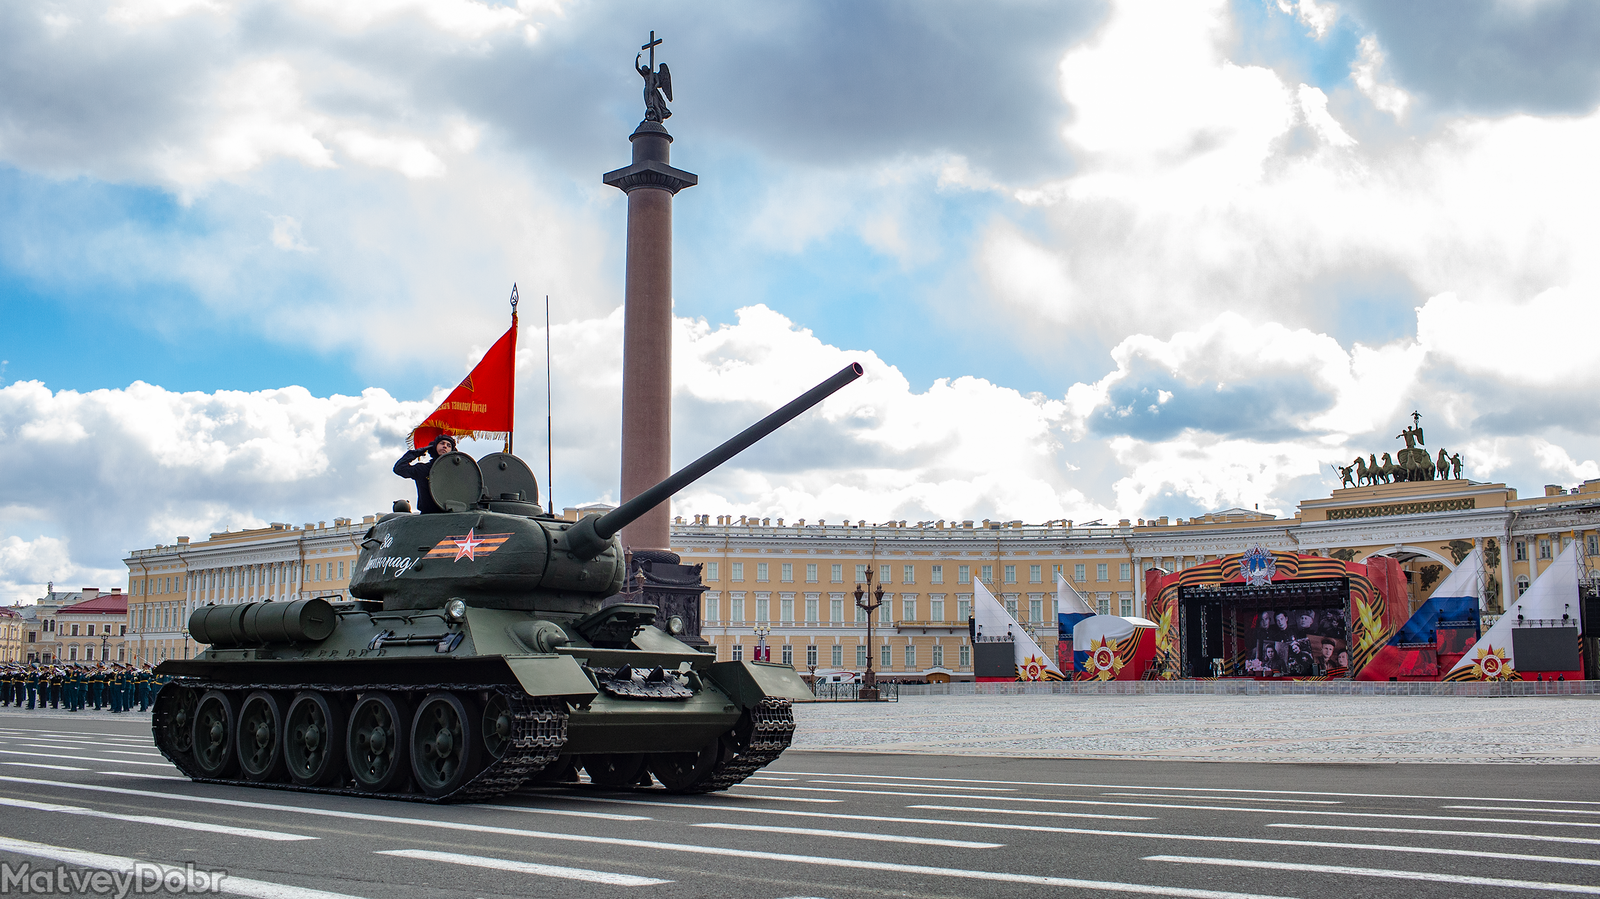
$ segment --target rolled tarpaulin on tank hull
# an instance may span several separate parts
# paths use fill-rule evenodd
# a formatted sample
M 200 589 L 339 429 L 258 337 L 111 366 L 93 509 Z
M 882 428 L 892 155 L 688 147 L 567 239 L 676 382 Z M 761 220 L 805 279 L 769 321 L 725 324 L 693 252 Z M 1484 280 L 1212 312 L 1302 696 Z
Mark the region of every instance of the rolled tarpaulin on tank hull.
M 289 602 L 262 602 L 220 606 L 205 606 L 195 610 L 189 621 L 189 633 L 197 642 L 214 646 L 234 646 L 279 643 L 297 643 L 320 642 L 332 634 L 338 618 L 330 603 L 319 597 Z

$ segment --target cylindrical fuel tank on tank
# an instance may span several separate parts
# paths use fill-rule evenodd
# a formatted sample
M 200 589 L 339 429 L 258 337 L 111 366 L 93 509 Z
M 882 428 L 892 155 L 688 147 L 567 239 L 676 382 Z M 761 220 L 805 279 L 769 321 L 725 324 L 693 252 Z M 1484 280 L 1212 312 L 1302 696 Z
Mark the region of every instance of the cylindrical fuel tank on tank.
M 231 605 L 209 605 L 198 608 L 190 616 L 189 633 L 197 642 L 218 647 L 320 642 L 330 636 L 337 622 L 337 617 L 330 603 L 318 597 L 288 602 L 256 602 Z

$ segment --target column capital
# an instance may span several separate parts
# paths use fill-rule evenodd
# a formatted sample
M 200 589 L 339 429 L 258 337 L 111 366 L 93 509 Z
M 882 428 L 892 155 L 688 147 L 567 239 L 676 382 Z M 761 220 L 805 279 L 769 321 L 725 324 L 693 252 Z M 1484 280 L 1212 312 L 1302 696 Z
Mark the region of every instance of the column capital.
M 618 188 L 626 193 L 642 188 L 663 189 L 674 195 L 681 190 L 698 184 L 698 176 L 660 161 L 645 160 L 605 174 L 602 179 L 603 183 Z

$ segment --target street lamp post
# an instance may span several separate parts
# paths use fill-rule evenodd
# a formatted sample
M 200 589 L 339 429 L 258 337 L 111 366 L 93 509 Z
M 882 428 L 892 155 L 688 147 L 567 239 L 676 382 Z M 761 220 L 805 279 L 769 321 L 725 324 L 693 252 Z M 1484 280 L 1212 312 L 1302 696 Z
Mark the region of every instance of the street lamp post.
M 770 661 L 770 651 L 766 644 L 766 638 L 771 632 L 770 626 L 766 624 L 756 624 L 753 629 L 753 633 L 758 639 L 758 644 L 755 650 L 755 660 L 760 661 Z
M 873 590 L 872 583 L 874 572 L 869 568 L 866 574 L 866 586 L 858 584 L 854 592 L 855 605 L 867 611 L 866 658 L 866 666 L 859 698 L 864 701 L 876 701 L 880 698 L 876 682 L 876 675 L 873 669 L 873 613 L 883 605 L 884 590 L 881 583 Z

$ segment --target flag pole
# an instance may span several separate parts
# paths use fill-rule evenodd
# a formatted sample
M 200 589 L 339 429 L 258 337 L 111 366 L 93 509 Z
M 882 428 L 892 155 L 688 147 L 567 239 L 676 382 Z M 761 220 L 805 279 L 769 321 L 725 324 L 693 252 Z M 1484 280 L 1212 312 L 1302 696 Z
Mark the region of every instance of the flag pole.
M 510 394 L 512 406 L 504 451 L 509 455 L 513 453 L 514 435 L 515 357 L 514 347 L 515 335 L 513 335 L 513 352 L 511 358 L 511 390 Z M 510 300 L 512 315 L 512 331 L 516 331 L 518 323 L 517 309 L 519 298 L 517 286 L 514 282 Z
M 545 298 L 545 316 L 547 352 L 547 468 L 546 496 L 549 514 L 553 516 L 553 494 L 552 490 L 553 474 L 553 427 L 551 373 L 552 369 L 551 352 L 550 307 L 548 293 Z

